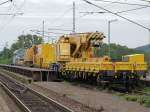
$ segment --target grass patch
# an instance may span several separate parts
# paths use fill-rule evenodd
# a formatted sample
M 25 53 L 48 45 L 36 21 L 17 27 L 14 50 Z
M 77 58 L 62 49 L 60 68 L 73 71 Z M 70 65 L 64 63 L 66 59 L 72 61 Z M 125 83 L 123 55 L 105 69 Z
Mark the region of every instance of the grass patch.
M 125 98 L 127 101 L 138 102 L 140 104 L 146 106 L 144 107 L 149 107 L 150 109 L 150 96 L 136 95 L 125 95 L 121 97 Z
M 124 97 L 127 101 L 131 101 L 136 102 L 138 100 L 138 96 L 126 95 Z
M 145 101 L 144 105 L 145 107 L 149 107 L 150 109 L 150 99 L 146 101 Z
M 11 64 L 12 62 L 12 58 L 0 58 L 0 64 Z
M 113 94 L 121 97 L 125 96 L 125 93 L 115 92 Z
M 148 100 L 147 99 L 145 96 L 139 96 L 137 102 L 141 104 L 146 104 L 144 103 Z
M 150 108 L 150 96 L 145 95 L 133 94 L 128 94 L 115 92 L 114 95 L 118 96 L 128 101 L 136 102 L 139 103 L 139 104 L 144 106 Z M 144 88 L 140 89 L 140 91 L 146 93 L 150 94 L 150 87 L 142 87 Z
M 145 88 L 141 91 L 148 93 L 150 93 L 150 87 L 143 87 Z

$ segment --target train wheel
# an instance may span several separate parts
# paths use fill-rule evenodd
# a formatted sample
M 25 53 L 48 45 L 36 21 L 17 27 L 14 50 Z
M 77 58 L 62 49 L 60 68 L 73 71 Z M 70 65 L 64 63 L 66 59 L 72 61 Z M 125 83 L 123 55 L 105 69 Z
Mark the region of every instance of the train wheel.
M 109 82 L 104 80 L 103 75 L 102 74 L 98 74 L 97 77 L 96 82 L 97 80 L 97 85 L 101 87 L 103 89 L 105 89 L 109 87 Z
M 96 81 L 98 86 L 102 85 L 101 84 L 101 81 L 100 74 L 97 75 L 97 80 Z
M 69 80 L 72 81 L 74 80 L 73 73 L 73 71 L 71 71 L 69 75 Z

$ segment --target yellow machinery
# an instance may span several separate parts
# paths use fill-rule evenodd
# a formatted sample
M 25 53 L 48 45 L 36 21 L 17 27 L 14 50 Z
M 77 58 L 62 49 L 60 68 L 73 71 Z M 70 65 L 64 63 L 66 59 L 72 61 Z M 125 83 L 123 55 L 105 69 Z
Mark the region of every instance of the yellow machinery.
M 71 48 L 70 47 L 70 43 L 66 42 L 66 40 L 62 40 L 60 41 L 55 45 L 56 49 L 55 53 L 56 57 L 56 61 L 61 62 L 71 61 L 70 60 L 70 52 Z
M 53 44 L 46 44 L 34 45 L 30 48 L 26 49 L 25 57 L 24 58 L 26 63 L 28 62 L 32 62 L 35 66 L 47 68 L 49 67 L 49 64 L 58 62 L 63 63 L 69 62 L 73 60 L 85 60 L 83 61 L 90 60 L 100 60 L 103 58 L 94 58 L 93 49 L 95 47 L 100 47 L 102 44 L 102 40 L 106 37 L 102 34 L 104 33 L 95 32 L 95 33 L 90 32 L 88 33 L 82 33 L 66 35 L 61 36 L 57 43 Z M 105 58 L 109 60 L 109 57 Z
M 66 55 L 68 56 L 68 60 L 70 58 L 81 58 L 86 60 L 86 59 L 90 58 L 94 58 L 94 56 L 93 52 L 94 48 L 100 47 L 102 45 L 102 41 L 105 37 L 103 33 L 97 32 L 90 32 L 86 33 L 80 33 L 65 35 L 61 36 L 58 42 L 57 41 L 57 45 L 65 46 L 64 47 L 66 48 L 64 49 L 63 48 L 61 49 L 66 51 Z
M 36 67 L 45 68 L 49 68 L 50 63 L 54 63 L 56 61 L 55 56 L 55 46 L 52 44 L 39 44 L 41 45 L 37 45 L 34 50 L 34 56 L 32 57 L 34 57 L 33 61 L 34 59 L 33 63 Z
M 109 82 L 120 81 L 126 84 L 127 86 L 129 82 L 133 82 L 131 85 L 139 79 L 139 77 L 146 73 L 147 69 L 147 65 L 144 61 L 144 55 L 142 54 L 136 54 L 123 56 L 121 62 L 112 62 L 110 58 L 111 57 L 106 56 L 102 57 L 96 57 L 95 53 L 95 49 L 99 49 L 102 45 L 103 44 L 103 40 L 105 37 L 103 33 L 99 32 L 88 32 L 86 33 L 78 33 L 66 35 L 61 36 L 58 41 L 57 43 L 49 44 L 42 44 L 34 46 L 26 50 L 25 60 L 26 62 L 30 62 L 32 61 L 34 66 L 44 68 L 52 69 L 58 71 L 56 72 L 61 72 L 61 76 L 72 79 L 80 79 L 93 82 Z
M 135 84 L 140 77 L 146 73 L 147 69 L 147 63 L 145 63 L 143 54 L 136 54 L 124 56 L 123 57 L 121 62 L 112 62 L 110 58 L 111 57 L 106 56 L 102 57 L 96 57 L 94 53 L 94 50 L 101 47 L 102 43 L 102 42 L 105 37 L 103 33 L 97 32 L 93 33 L 89 32 L 90 33 L 81 33 L 75 34 L 65 35 L 61 37 L 60 38 L 57 44 L 61 43 L 63 46 L 64 42 L 65 44 L 69 44 L 67 49 L 70 50 L 70 59 L 68 58 L 69 61 L 65 63 L 65 67 L 62 71 L 62 75 L 67 78 L 72 79 L 72 80 L 77 79 L 94 82 L 119 82 L 124 83 L 127 87 L 128 89 L 128 85 L 135 85 Z
M 61 41 L 62 45 L 63 43 L 67 43 L 70 44 L 70 49 L 68 45 L 68 50 L 70 50 L 71 59 L 69 63 L 66 63 L 66 67 L 65 65 L 66 70 L 70 70 L 95 72 L 106 71 L 110 71 L 110 70 L 115 72 L 120 71 L 131 71 L 131 72 L 144 70 L 144 72 L 147 68 L 147 64 L 144 61 L 144 55 L 142 54 L 136 54 L 124 56 L 123 55 L 122 62 L 110 62 L 110 58 L 108 56 L 102 57 L 95 57 L 93 49 L 95 49 L 101 47 L 102 43 L 102 40 L 106 37 L 101 33 L 97 32 L 95 33 L 84 33 L 68 35 L 62 36 L 59 41 Z
M 33 64 L 33 60 L 34 50 L 35 46 L 30 47 L 32 48 L 27 48 L 25 52 L 24 59 L 25 66 L 26 65 L 32 65 Z

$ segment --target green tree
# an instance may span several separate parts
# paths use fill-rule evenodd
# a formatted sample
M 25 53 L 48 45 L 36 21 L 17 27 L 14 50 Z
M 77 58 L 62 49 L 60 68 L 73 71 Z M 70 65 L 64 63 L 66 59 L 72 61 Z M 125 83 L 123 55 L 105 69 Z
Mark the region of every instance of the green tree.
M 7 58 L 9 58 L 11 55 L 11 51 L 6 47 L 5 46 L 2 53 L 2 57 Z
M 13 44 L 12 43 L 11 50 L 14 51 L 20 48 L 28 48 L 32 46 L 33 44 L 37 45 L 43 43 L 43 38 L 39 36 L 35 35 L 31 35 L 30 34 L 26 35 L 20 35 L 18 38 L 17 42 Z
M 2 52 L 0 52 L 0 63 L 6 64 L 11 63 L 12 58 L 12 54 L 11 50 L 6 47 L 5 46 Z
M 19 36 L 17 41 L 11 45 L 10 49 L 6 47 L 4 47 L 3 51 L 0 52 L 0 63 L 4 63 L 6 64 L 11 63 L 13 55 L 13 52 L 19 49 L 20 48 L 28 48 L 32 46 L 33 44 L 37 45 L 43 43 L 43 38 L 41 37 L 40 36 L 27 34 L 28 35 L 21 35 Z
M 143 51 L 136 50 L 126 47 L 127 46 L 123 46 L 116 44 L 114 44 L 114 43 L 110 45 L 110 54 L 112 59 L 117 60 L 121 60 L 123 55 L 127 55 L 137 53 L 146 53 Z M 96 54 L 96 55 L 100 57 L 108 55 L 108 45 L 107 44 L 103 44 L 101 48 L 97 49 Z

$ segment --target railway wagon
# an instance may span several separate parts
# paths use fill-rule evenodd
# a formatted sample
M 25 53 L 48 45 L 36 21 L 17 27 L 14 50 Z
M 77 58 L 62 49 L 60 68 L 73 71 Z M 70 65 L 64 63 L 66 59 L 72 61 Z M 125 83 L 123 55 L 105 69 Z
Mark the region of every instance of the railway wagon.
M 100 49 L 103 44 L 103 40 L 105 37 L 103 33 L 99 32 L 88 32 L 86 33 L 78 33 L 65 35 L 61 36 L 57 42 L 56 43 L 35 45 L 28 49 L 32 49 L 33 53 L 26 53 L 27 55 L 25 56 L 30 57 L 30 58 L 32 62 L 33 66 L 55 70 L 60 73 L 62 77 L 67 78 L 73 80 L 78 80 L 89 81 L 93 83 L 98 83 L 98 84 L 114 82 L 124 83 L 126 85 L 133 85 L 138 81 L 140 77 L 146 74 L 147 68 L 147 64 L 144 59 L 144 54 L 135 54 L 127 55 L 122 57 L 122 61 L 118 62 L 113 62 L 110 57 L 106 56 L 102 57 L 96 57 L 95 50 L 96 49 Z
M 13 64 L 16 65 L 23 65 L 24 63 L 24 59 L 25 49 L 21 48 L 17 50 L 13 53 Z

